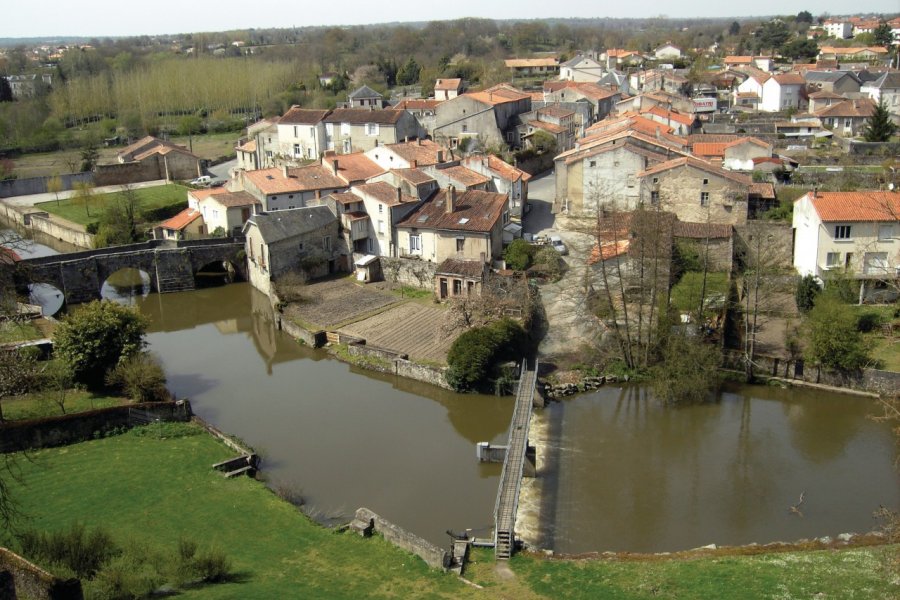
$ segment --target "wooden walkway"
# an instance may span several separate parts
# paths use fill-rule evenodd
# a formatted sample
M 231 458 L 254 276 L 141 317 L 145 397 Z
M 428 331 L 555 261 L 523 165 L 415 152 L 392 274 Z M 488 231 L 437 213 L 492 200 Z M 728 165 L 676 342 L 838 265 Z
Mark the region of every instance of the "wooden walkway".
M 509 435 L 507 454 L 502 469 L 494 516 L 495 526 L 495 558 L 500 559 L 507 559 L 511 556 L 515 541 L 515 525 L 522 479 L 524 471 L 536 381 L 537 360 L 533 368 L 528 368 L 526 360 L 523 364 Z

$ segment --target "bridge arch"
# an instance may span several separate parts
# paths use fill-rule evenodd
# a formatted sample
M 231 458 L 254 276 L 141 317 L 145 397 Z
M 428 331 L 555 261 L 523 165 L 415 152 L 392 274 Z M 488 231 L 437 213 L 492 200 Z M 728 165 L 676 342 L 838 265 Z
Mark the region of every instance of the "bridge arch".
M 133 267 L 124 267 L 112 273 L 101 283 L 100 298 L 118 301 L 129 301 L 135 297 L 144 297 L 150 294 L 153 287 L 151 274 L 142 269 Z

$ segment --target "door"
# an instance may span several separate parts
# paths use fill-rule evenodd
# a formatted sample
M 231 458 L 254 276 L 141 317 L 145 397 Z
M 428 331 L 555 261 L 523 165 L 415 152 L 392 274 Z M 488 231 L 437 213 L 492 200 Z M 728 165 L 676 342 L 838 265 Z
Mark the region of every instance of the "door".
M 447 279 L 441 277 L 440 282 L 440 299 L 446 299 L 448 294 L 448 284 Z

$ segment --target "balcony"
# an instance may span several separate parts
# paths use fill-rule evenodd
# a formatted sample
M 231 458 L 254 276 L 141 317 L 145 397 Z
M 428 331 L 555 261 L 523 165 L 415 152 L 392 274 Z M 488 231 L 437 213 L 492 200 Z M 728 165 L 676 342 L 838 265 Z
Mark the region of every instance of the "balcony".
M 360 212 L 349 212 L 341 215 L 341 222 L 343 229 L 350 233 L 350 240 L 354 242 L 368 237 L 370 219 L 366 213 Z

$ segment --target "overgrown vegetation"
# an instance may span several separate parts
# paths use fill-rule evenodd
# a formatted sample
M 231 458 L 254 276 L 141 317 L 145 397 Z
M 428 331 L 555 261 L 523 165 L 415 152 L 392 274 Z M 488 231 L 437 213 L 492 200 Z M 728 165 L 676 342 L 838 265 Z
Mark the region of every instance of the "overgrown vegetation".
M 453 343 L 448 353 L 447 360 L 449 368 L 446 373 L 446 380 L 457 391 L 469 392 L 485 389 L 500 363 L 521 359 L 528 349 L 528 337 L 521 325 L 511 319 L 505 318 L 489 325 L 471 328 L 460 335 Z
M 858 327 L 858 320 L 851 306 L 847 304 L 833 288 L 828 287 L 816 298 L 814 306 L 810 311 L 805 322 L 807 345 L 807 358 L 811 363 L 846 372 L 853 372 L 865 366 L 870 360 L 869 349 Z

